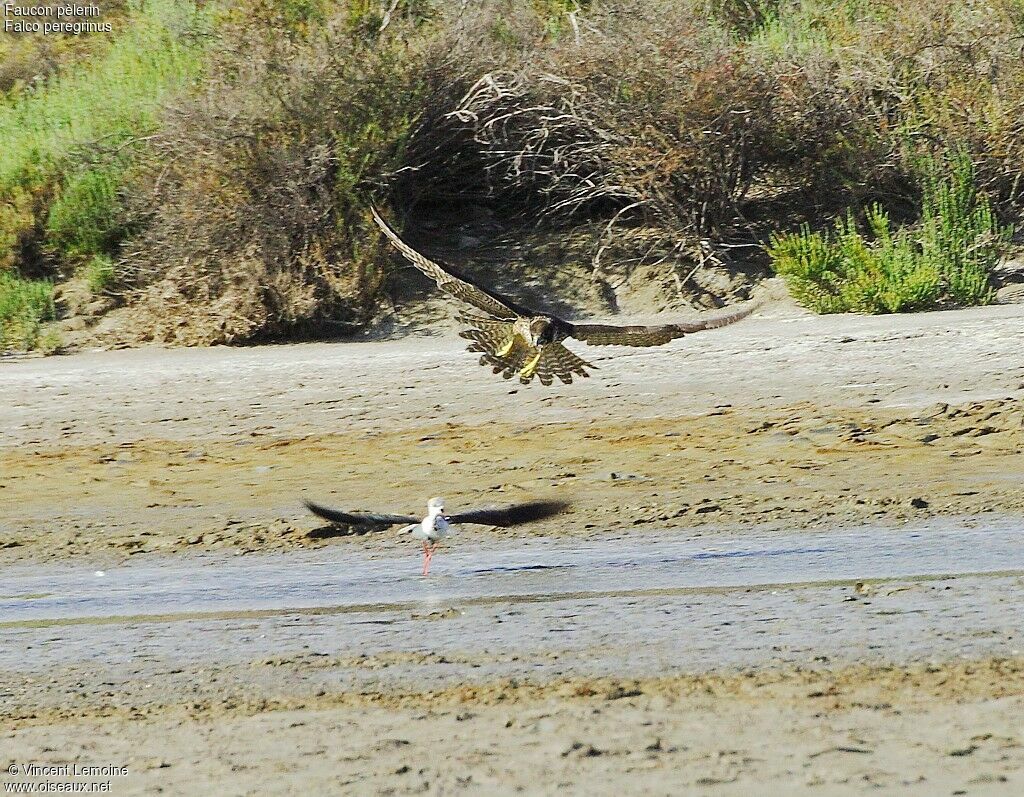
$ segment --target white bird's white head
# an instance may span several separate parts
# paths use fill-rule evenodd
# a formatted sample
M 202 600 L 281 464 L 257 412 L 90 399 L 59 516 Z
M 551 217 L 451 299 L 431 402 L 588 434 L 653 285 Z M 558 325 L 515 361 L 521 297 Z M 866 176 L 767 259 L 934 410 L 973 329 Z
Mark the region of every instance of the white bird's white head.
M 444 498 L 440 497 L 432 497 L 427 504 L 428 513 L 434 515 L 444 513 L 445 502 Z

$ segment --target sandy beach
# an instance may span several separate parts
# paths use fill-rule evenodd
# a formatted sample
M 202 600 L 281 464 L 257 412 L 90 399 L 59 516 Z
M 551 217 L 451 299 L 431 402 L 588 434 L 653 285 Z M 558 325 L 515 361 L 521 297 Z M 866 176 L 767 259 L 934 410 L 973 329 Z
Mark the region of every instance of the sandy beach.
M 1017 627 L 1024 573 L 1014 542 L 1024 514 L 1024 365 L 1020 357 L 1021 305 L 885 317 L 809 316 L 779 303 L 740 324 L 649 350 L 590 349 L 594 377 L 566 387 L 521 386 L 490 375 L 449 331 L 403 340 L 192 350 L 155 348 L 0 361 L 0 561 L 7 576 L 0 592 L 0 688 L 5 760 L 124 765 L 129 774 L 112 778 L 111 793 L 289 793 L 1016 794 L 1024 785 L 1024 644 Z M 353 535 L 325 526 L 301 507 L 303 497 L 350 509 L 414 512 L 437 493 L 454 509 L 556 495 L 573 501 L 569 512 L 517 530 L 473 528 L 439 551 L 430 581 L 417 578 L 417 548 L 394 531 Z M 4 784 L 33 778 L 6 773 Z

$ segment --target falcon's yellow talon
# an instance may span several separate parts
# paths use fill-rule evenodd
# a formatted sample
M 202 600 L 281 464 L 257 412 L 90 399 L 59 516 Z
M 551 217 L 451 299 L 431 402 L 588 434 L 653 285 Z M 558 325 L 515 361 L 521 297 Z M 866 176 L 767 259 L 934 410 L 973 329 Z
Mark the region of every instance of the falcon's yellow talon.
M 520 371 L 520 376 L 528 378 L 532 376 L 537 366 L 542 355 L 539 351 Z
M 514 345 L 515 339 L 513 335 L 500 349 L 496 351 L 495 356 L 500 357 L 504 357 L 508 355 L 511 351 Z

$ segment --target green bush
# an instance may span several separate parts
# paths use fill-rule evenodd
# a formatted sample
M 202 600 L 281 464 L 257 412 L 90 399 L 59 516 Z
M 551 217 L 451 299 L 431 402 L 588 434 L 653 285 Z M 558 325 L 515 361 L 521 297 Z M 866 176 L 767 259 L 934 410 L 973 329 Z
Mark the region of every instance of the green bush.
M 850 312 L 887 313 L 991 303 L 993 292 L 988 276 L 1012 230 L 999 225 L 986 198 L 975 191 L 973 164 L 963 152 L 952 156 L 945 172 L 932 160 L 922 167 L 921 219 L 917 224 L 892 232 L 889 215 L 876 203 L 865 209 L 868 238 L 860 232 L 852 211 L 836 223 L 832 234 L 813 231 L 805 224 L 799 233 L 773 236 L 769 250 L 776 272 L 785 278 L 796 300 L 820 313 Z
M 0 350 L 10 349 L 25 350 L 35 348 L 41 340 L 43 323 L 54 318 L 55 313 L 52 285 L 46 281 L 35 281 L 22 279 L 12 273 L 0 271 Z
M 933 163 L 926 165 L 923 182 L 922 217 L 919 230 L 921 258 L 936 265 L 941 275 L 944 294 L 950 304 L 964 306 L 990 303 L 994 295 L 989 276 L 1012 233 L 1012 228 L 998 223 L 986 198 L 976 192 L 974 167 L 967 155 L 962 153 L 953 157 L 948 177 L 944 177 Z
M 58 254 L 68 257 L 83 257 L 109 251 L 120 239 L 122 231 L 117 218 L 117 193 L 122 177 L 123 170 L 115 167 L 89 169 L 71 176 L 57 199 L 51 206 L 46 226 L 46 235 L 49 246 Z

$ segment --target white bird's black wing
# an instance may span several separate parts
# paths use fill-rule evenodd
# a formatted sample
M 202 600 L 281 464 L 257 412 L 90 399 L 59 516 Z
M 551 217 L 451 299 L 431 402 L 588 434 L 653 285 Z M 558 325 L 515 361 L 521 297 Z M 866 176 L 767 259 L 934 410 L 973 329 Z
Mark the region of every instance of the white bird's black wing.
M 760 305 L 755 300 L 739 310 L 723 315 L 709 317 L 695 321 L 653 326 L 622 326 L 599 324 L 574 324 L 562 321 L 569 336 L 591 345 L 614 345 L 638 347 L 658 346 L 692 333 L 723 327 L 736 322 L 748 316 Z
M 376 223 L 395 248 L 420 271 L 435 281 L 439 288 L 454 297 L 483 311 L 493 318 L 501 320 L 514 321 L 519 316 L 530 315 L 531 311 L 521 307 L 505 297 L 481 288 L 463 277 L 456 275 L 451 269 L 433 261 L 421 254 L 404 242 L 394 229 L 386 223 L 372 205 L 371 212 Z
M 421 519 L 417 517 L 374 513 L 351 513 L 333 509 L 305 500 L 305 506 L 316 515 L 331 522 L 350 525 L 389 525 L 419 523 Z
M 568 502 L 553 500 L 522 503 L 502 508 L 472 510 L 451 515 L 444 515 L 450 523 L 466 523 L 506 527 L 538 520 L 558 513 L 569 507 Z

